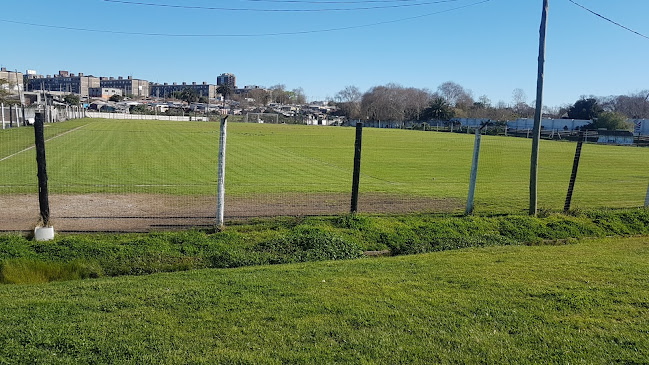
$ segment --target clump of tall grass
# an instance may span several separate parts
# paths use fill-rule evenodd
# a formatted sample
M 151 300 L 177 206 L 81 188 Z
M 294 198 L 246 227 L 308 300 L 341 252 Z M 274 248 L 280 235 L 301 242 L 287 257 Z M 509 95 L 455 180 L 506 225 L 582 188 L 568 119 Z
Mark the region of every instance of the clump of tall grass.
M 19 259 L 11 259 L 0 262 L 0 283 L 7 284 L 33 284 L 64 280 L 70 280 L 90 278 L 96 278 L 102 276 L 103 272 L 100 266 L 96 264 L 78 260 L 71 262 L 47 262 L 38 260 L 18 258 Z

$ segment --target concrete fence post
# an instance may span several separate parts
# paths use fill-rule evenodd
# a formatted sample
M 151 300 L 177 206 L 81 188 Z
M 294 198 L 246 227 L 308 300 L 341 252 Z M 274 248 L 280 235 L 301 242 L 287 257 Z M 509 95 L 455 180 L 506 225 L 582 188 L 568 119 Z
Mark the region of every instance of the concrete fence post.
M 465 214 L 468 215 L 473 213 L 474 207 L 474 199 L 478 168 L 481 138 L 481 129 L 476 127 L 475 134 L 474 151 L 473 155 L 471 171 L 470 176 L 470 182 L 466 209 Z
M 226 153 L 227 131 L 227 120 L 228 116 L 226 115 L 225 117 L 221 118 L 220 129 L 219 147 L 218 164 L 218 172 L 217 187 L 218 191 L 217 196 L 217 229 L 224 229 L 224 211 L 225 189 L 225 163 Z
M 14 105 L 15 110 L 16 122 L 16 127 L 20 127 L 20 114 L 19 109 L 17 104 Z

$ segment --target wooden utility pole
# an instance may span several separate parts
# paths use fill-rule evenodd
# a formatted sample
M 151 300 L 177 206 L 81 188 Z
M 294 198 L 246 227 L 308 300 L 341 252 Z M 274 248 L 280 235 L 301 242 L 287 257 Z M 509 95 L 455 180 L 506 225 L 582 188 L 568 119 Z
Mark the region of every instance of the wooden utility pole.
M 543 0 L 543 5 L 540 31 L 538 65 L 537 87 L 536 98 L 536 106 L 534 120 L 533 139 L 531 157 L 530 180 L 530 197 L 529 214 L 533 216 L 537 215 L 537 195 L 538 173 L 538 162 L 539 146 L 541 127 L 541 123 L 543 100 L 542 102 L 544 75 L 545 52 L 547 19 L 549 4 L 549 0 Z

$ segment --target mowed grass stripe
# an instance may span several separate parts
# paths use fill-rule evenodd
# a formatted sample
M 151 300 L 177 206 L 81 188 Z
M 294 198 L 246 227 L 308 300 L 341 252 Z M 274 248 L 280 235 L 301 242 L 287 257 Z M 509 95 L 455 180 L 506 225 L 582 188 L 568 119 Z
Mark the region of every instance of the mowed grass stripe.
M 34 145 L 34 131 L 33 127 L 18 127 L 0 131 L 0 159 L 21 151 Z M 46 140 L 49 139 L 78 127 L 83 126 L 91 122 L 90 118 L 89 119 L 76 120 L 60 123 L 46 124 L 44 130 L 44 136 Z
M 125 192 L 183 194 L 214 194 L 218 148 L 218 123 L 186 122 L 95 120 L 92 124 L 78 131 L 47 143 L 50 182 L 55 192 L 63 193 L 86 192 Z M 309 126 L 230 123 L 226 169 L 226 187 L 228 195 L 251 196 L 262 193 L 350 193 L 355 129 Z M 361 174 L 361 193 L 382 193 L 403 195 L 404 199 L 421 197 L 466 199 L 474 139 L 474 135 L 366 128 L 364 132 Z M 649 180 L 649 148 L 584 145 L 573 201 L 574 207 L 632 207 L 642 205 Z M 532 139 L 491 136 L 483 136 L 476 194 L 477 212 L 489 213 L 521 212 L 526 210 L 529 197 L 529 162 Z M 539 203 L 541 208 L 562 209 L 572 167 L 575 142 L 541 141 L 539 172 Z M 18 192 L 18 185 L 34 185 L 34 156 L 26 153 L 0 163 L 0 185 L 3 193 Z
M 148 123 L 148 129 L 142 130 L 145 126 L 139 124 L 135 130 L 131 123 L 118 122 L 96 126 L 102 129 L 98 131 L 91 128 L 85 131 L 86 135 L 74 144 L 62 146 L 62 150 L 84 150 L 83 155 L 70 158 L 62 154 L 58 155 L 61 165 L 70 167 L 65 169 L 70 171 L 52 177 L 53 181 L 63 186 L 73 186 L 79 181 L 86 182 L 80 177 L 92 175 L 91 185 L 126 185 L 120 189 L 129 192 L 129 185 L 189 185 L 204 182 L 210 177 L 209 171 L 203 167 L 216 164 L 216 159 L 205 146 L 205 139 L 214 138 L 217 133 L 182 133 L 188 130 L 181 125 L 167 126 L 163 124 L 161 128 L 156 128 L 156 124 Z M 116 191 L 113 187 L 108 191 Z

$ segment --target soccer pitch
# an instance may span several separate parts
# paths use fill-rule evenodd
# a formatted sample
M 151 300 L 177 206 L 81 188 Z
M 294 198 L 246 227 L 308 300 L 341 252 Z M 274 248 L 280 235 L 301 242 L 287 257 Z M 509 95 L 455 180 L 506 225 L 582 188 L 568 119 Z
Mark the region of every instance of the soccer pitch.
M 219 123 L 204 122 L 134 121 L 84 119 L 47 125 L 45 129 L 49 183 L 51 194 L 160 194 L 174 196 L 212 196 L 216 195 Z M 324 199 L 329 195 L 350 194 L 354 151 L 354 128 L 230 123 L 228 129 L 226 168 L 226 193 L 228 197 L 252 198 L 269 194 L 288 194 L 292 197 L 315 195 Z M 463 134 L 365 128 L 363 134 L 360 199 L 366 194 L 400 197 L 406 202 L 421 199 L 445 199 L 455 202 L 456 210 L 461 209 L 467 195 L 474 136 Z M 583 150 L 572 206 L 585 208 L 642 206 L 649 181 L 649 149 L 643 148 L 585 144 Z M 490 136 L 483 136 L 476 192 L 476 212 L 489 214 L 526 211 L 528 202 L 529 170 L 531 139 Z M 16 128 L 0 132 L 0 195 L 33 194 L 37 192 L 35 153 L 33 147 L 33 128 Z M 539 173 L 539 208 L 562 210 L 571 171 L 575 148 L 575 142 L 541 141 Z

